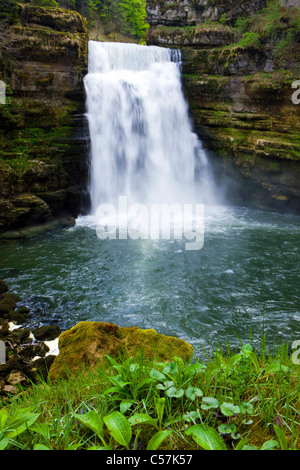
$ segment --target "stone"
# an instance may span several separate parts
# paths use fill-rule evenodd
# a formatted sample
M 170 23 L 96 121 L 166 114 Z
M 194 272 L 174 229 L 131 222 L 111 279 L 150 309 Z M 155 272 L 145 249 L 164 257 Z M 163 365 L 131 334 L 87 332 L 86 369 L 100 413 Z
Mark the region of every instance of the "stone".
M 0 294 L 6 293 L 8 291 L 8 287 L 6 283 L 1 278 L 0 281 Z
M 9 375 L 7 379 L 6 379 L 8 383 L 9 384 L 14 386 L 19 384 L 22 385 L 23 385 L 29 382 L 28 381 L 27 377 L 20 371 L 18 370 L 13 370 Z
M 2 393 L 3 392 L 8 395 L 15 395 L 19 392 L 18 391 L 17 387 L 16 387 L 12 385 L 4 385 L 2 389 Z
M 4 301 L 0 301 L 0 317 L 5 315 L 10 314 L 8 313 L 12 310 L 10 304 L 9 304 Z
M 5 293 L 3 294 L 2 295 L 2 300 L 11 305 L 12 308 L 14 308 L 18 305 L 16 304 L 22 300 L 20 296 L 16 294 L 10 293 Z
M 144 357 L 164 361 L 170 360 L 175 356 L 179 356 L 188 361 L 193 355 L 193 347 L 183 340 L 158 334 L 154 329 L 145 330 L 135 327 L 119 327 L 114 324 L 102 322 L 80 322 L 72 328 L 61 334 L 59 338 L 59 353 L 56 357 L 50 369 L 49 374 L 50 378 L 54 381 L 60 377 L 66 376 L 67 372 L 75 373 L 85 368 L 92 367 L 103 360 L 104 356 L 107 355 L 117 358 L 120 354 L 125 353 L 130 356 L 137 354 L 142 351 Z
M 27 319 L 28 316 L 25 314 L 21 314 L 17 312 L 13 311 L 11 311 L 10 313 L 9 311 L 8 317 L 9 321 L 10 321 L 16 324 L 17 325 L 21 325 L 25 323 Z
M 33 329 L 33 334 L 36 340 L 41 341 L 50 341 L 55 339 L 60 335 L 61 331 L 60 327 L 57 325 L 45 325 L 41 327 L 34 330 Z
M 28 307 L 22 306 L 19 309 L 18 307 L 17 313 L 25 315 L 30 313 L 30 309 Z

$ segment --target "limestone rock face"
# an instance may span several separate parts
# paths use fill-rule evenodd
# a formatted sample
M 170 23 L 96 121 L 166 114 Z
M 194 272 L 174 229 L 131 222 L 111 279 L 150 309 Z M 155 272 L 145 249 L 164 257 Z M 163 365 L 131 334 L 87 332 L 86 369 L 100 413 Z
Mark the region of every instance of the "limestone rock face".
M 59 217 L 67 215 L 77 216 L 84 204 L 86 187 L 88 176 L 88 136 L 85 118 L 85 95 L 83 81 L 87 66 L 87 48 L 88 40 L 86 20 L 76 12 L 55 8 L 44 8 L 20 3 L 18 21 L 9 26 L 9 35 L 12 46 L 12 52 L 0 56 L 0 78 L 7 86 L 7 99 L 5 105 L 0 105 L 0 137 L 1 141 L 0 162 L 0 233 L 21 229 L 27 226 L 50 222 Z
M 129 356 L 137 354 L 142 350 L 144 357 L 151 359 L 155 358 L 165 361 L 169 360 L 175 356 L 180 356 L 187 361 L 193 354 L 193 347 L 184 341 L 179 339 L 158 334 L 155 330 L 151 329 L 147 330 L 143 330 L 136 327 L 119 327 L 114 324 L 101 322 L 81 322 L 76 325 L 59 336 L 59 354 L 55 359 L 49 372 L 51 380 L 55 380 L 60 377 L 65 375 L 67 370 L 73 373 L 83 368 L 93 367 L 107 355 L 117 358 L 119 354 L 125 351 Z
M 226 2 L 211 0 L 181 0 L 166 2 L 158 0 L 147 0 L 148 19 L 150 26 L 147 35 L 147 44 L 181 49 L 183 90 L 187 99 L 194 128 L 203 143 L 205 149 L 212 151 L 211 160 L 214 164 L 217 181 L 226 181 L 225 195 L 229 202 L 267 209 L 300 212 L 300 106 L 292 102 L 293 82 L 299 80 L 299 64 L 296 58 L 300 55 L 299 34 L 293 25 L 298 11 L 293 8 L 299 6 L 299 0 L 281 0 L 282 7 L 275 12 L 280 21 L 275 23 L 273 35 L 267 35 L 267 28 L 274 11 L 266 23 L 265 14 L 261 10 L 266 7 L 266 1 Z M 241 41 L 242 33 L 234 26 L 237 18 L 250 20 L 253 42 Z M 296 40 L 285 41 L 292 30 Z
M 229 20 L 233 21 L 238 17 L 252 15 L 266 6 L 266 0 L 248 0 L 241 2 L 237 2 L 233 0 L 220 1 L 220 0 L 161 0 L 147 0 L 147 6 L 148 22 L 152 25 L 185 26 L 193 25 L 207 21 L 219 21 L 222 15 L 226 15 Z

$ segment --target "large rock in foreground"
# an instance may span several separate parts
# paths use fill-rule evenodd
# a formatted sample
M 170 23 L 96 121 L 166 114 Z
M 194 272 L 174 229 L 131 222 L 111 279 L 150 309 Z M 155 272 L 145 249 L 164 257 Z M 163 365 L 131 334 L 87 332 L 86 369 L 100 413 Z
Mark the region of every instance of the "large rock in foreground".
M 49 373 L 52 380 L 65 376 L 66 371 L 73 373 L 81 369 L 94 366 L 107 355 L 117 358 L 120 353 L 124 352 L 131 356 L 138 353 L 142 350 L 143 356 L 150 359 L 154 358 L 166 361 L 170 360 L 175 356 L 179 356 L 187 361 L 193 354 L 193 347 L 184 341 L 173 337 L 169 337 L 159 334 L 154 329 L 144 330 L 134 327 L 119 327 L 114 324 L 101 322 L 81 322 L 59 336 L 59 354 L 55 359 L 52 365 Z

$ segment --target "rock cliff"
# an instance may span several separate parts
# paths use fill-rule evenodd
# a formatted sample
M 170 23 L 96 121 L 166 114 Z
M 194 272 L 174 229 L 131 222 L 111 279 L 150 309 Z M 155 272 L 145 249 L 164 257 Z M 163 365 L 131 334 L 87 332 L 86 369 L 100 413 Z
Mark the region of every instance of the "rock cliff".
M 88 174 L 87 157 L 87 147 L 88 143 L 84 113 L 85 103 L 83 80 L 87 65 L 87 30 L 86 21 L 78 13 L 55 8 L 45 8 L 19 4 L 17 20 L 7 26 L 9 48 L 0 52 L 0 78 L 6 85 L 6 103 L 0 105 L 0 138 L 2 144 L 0 154 L 0 233 L 11 231 L 17 236 L 18 230 L 30 225 L 50 224 L 59 217 L 67 215 L 76 216 L 84 204 L 86 183 Z
M 263 0 L 238 3 L 233 1 L 179 0 L 172 2 L 163 2 L 159 0 L 147 0 L 148 19 L 150 26 L 146 43 L 181 49 L 183 82 L 184 91 L 189 102 L 191 115 L 196 131 L 206 147 L 214 152 L 212 159 L 215 163 L 216 174 L 220 181 L 229 181 L 227 197 L 234 202 L 245 203 L 258 207 L 265 207 L 273 209 L 299 211 L 300 193 L 299 180 L 300 172 L 299 105 L 292 102 L 293 91 L 292 85 L 300 76 L 298 58 L 300 53 L 299 0 L 287 0 L 267 2 Z

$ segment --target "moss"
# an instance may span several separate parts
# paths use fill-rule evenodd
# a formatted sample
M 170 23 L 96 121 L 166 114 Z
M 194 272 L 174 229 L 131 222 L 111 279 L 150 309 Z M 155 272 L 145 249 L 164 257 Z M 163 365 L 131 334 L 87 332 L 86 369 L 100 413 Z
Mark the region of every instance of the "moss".
M 73 373 L 83 368 L 93 367 L 107 355 L 114 357 L 124 354 L 131 356 L 142 351 L 144 357 L 151 359 L 156 358 L 160 360 L 171 360 L 172 356 L 179 356 L 187 360 L 192 356 L 193 352 L 192 346 L 182 340 L 166 336 L 160 335 L 154 330 L 143 330 L 133 327 L 134 328 L 119 327 L 113 324 L 101 322 L 82 322 L 60 335 L 59 340 L 59 348 L 60 352 L 50 369 L 50 376 L 53 381 L 65 375 L 69 372 Z

